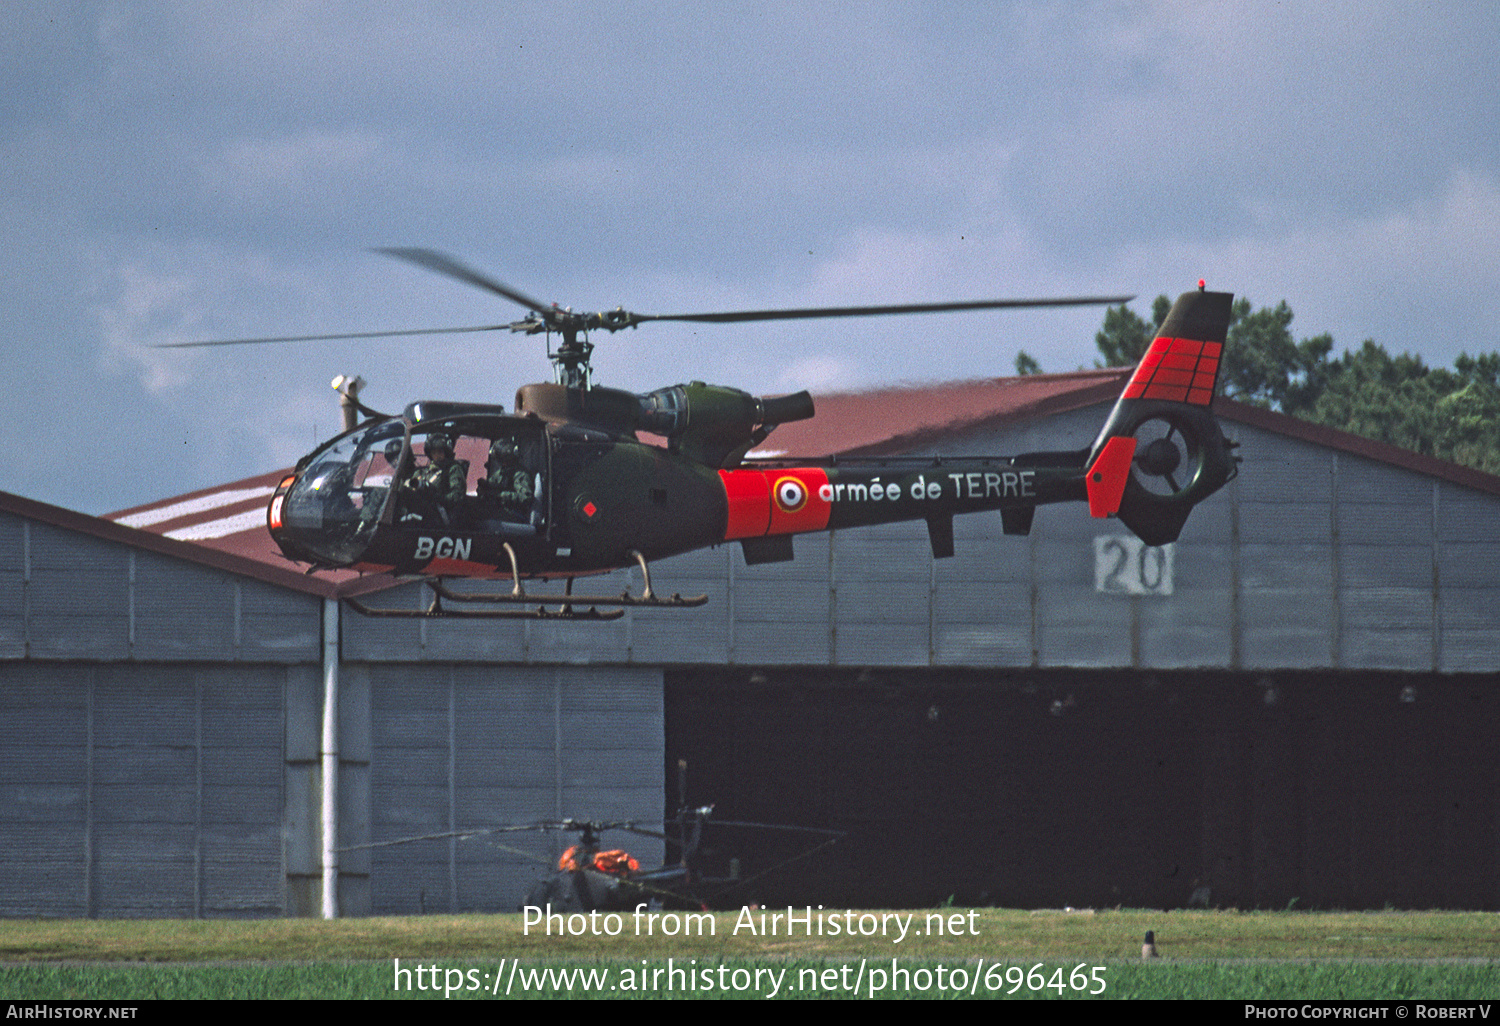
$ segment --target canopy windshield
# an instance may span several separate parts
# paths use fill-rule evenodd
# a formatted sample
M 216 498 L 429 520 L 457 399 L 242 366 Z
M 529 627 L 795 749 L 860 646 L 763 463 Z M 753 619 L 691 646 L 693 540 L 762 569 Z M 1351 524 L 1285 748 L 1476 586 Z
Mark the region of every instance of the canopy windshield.
M 336 440 L 315 454 L 287 495 L 283 510 L 283 524 L 300 545 L 331 564 L 346 565 L 355 562 L 371 541 L 392 490 L 402 458 L 406 429 L 400 418 L 384 421 Z

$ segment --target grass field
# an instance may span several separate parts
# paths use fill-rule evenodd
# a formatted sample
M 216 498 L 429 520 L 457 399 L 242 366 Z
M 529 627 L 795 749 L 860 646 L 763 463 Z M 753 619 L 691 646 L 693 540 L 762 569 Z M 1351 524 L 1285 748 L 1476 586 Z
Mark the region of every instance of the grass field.
M 784 919 L 727 913 L 691 918 L 562 920 L 528 925 L 520 915 L 253 921 L 0 921 L 0 997 L 11 999 L 284 998 L 402 998 L 426 1000 L 509 997 L 757 997 L 1254 998 L 1489 999 L 1500 997 L 1500 917 L 1492 913 L 1375 913 L 927 910 L 890 913 L 832 910 L 788 928 Z M 1161 958 L 1146 964 L 1139 955 L 1142 936 L 1154 929 Z

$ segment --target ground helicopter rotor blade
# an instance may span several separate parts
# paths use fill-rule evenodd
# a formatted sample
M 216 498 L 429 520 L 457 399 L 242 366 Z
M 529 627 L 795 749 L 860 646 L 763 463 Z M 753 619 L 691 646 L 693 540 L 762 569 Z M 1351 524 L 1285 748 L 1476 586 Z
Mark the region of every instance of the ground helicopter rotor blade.
M 342 847 L 338 851 L 353 851 L 396 846 L 419 842 L 454 838 L 461 839 L 511 833 L 591 832 L 597 835 L 616 829 L 678 845 L 679 840 L 661 831 L 649 829 L 641 824 L 660 824 L 664 827 L 677 825 L 677 819 L 646 818 L 634 820 L 590 821 L 566 818 L 559 820 L 548 820 L 430 833 Z M 794 833 L 803 833 L 838 838 L 845 836 L 846 831 L 783 824 L 737 821 L 720 821 L 705 817 L 704 824 L 730 828 L 747 828 Z
M 151 348 L 182 348 L 318 341 L 327 341 L 437 334 L 475 333 L 502 330 L 513 330 L 511 324 L 492 325 L 365 332 L 252 338 L 152 344 Z
M 396 846 L 424 841 L 439 840 L 454 838 L 461 839 L 507 833 L 530 832 L 542 832 L 566 829 L 573 829 L 572 825 L 549 821 L 538 823 L 477 828 L 465 830 L 458 830 L 411 836 L 338 848 L 337 851 L 344 852 Z
M 804 833 L 838 837 L 846 836 L 847 831 L 782 824 L 710 819 L 704 822 L 708 825 L 727 828 L 744 828 L 795 833 Z
M 428 249 L 399 247 L 395 248 L 380 248 L 375 251 L 416 265 L 496 294 L 508 299 L 545 317 L 559 312 L 553 304 L 543 303 L 509 286 L 495 280 L 442 253 Z

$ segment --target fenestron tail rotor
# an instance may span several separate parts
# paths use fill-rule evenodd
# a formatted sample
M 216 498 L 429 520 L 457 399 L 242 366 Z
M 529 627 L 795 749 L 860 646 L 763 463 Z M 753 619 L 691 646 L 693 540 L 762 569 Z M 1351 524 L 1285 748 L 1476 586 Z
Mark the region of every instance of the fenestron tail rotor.
M 1195 430 L 1176 421 L 1169 415 L 1156 415 L 1143 420 L 1132 433 L 1137 442 L 1132 468 L 1132 477 L 1151 494 L 1165 498 L 1175 498 L 1186 494 L 1196 481 L 1204 463 L 1205 453 Z

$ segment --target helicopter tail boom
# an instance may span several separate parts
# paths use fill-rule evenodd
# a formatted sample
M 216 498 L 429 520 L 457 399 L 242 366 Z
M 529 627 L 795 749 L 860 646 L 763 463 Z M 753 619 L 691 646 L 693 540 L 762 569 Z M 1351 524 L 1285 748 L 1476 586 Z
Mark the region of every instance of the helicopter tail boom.
M 1193 507 L 1235 477 L 1237 460 L 1210 410 L 1217 382 L 1233 296 L 1202 291 L 1181 295 L 1126 384 L 1096 441 L 1086 450 L 988 458 L 885 457 L 839 458 L 816 466 L 785 461 L 758 461 L 720 472 L 728 508 L 724 540 L 741 540 L 748 563 L 793 559 L 790 535 L 907 520 L 926 520 L 934 557 L 952 556 L 952 516 L 984 510 L 1001 510 L 1006 534 L 1027 534 L 1036 505 L 1086 500 L 1094 518 L 1116 517 L 1150 546 L 1175 541 Z

